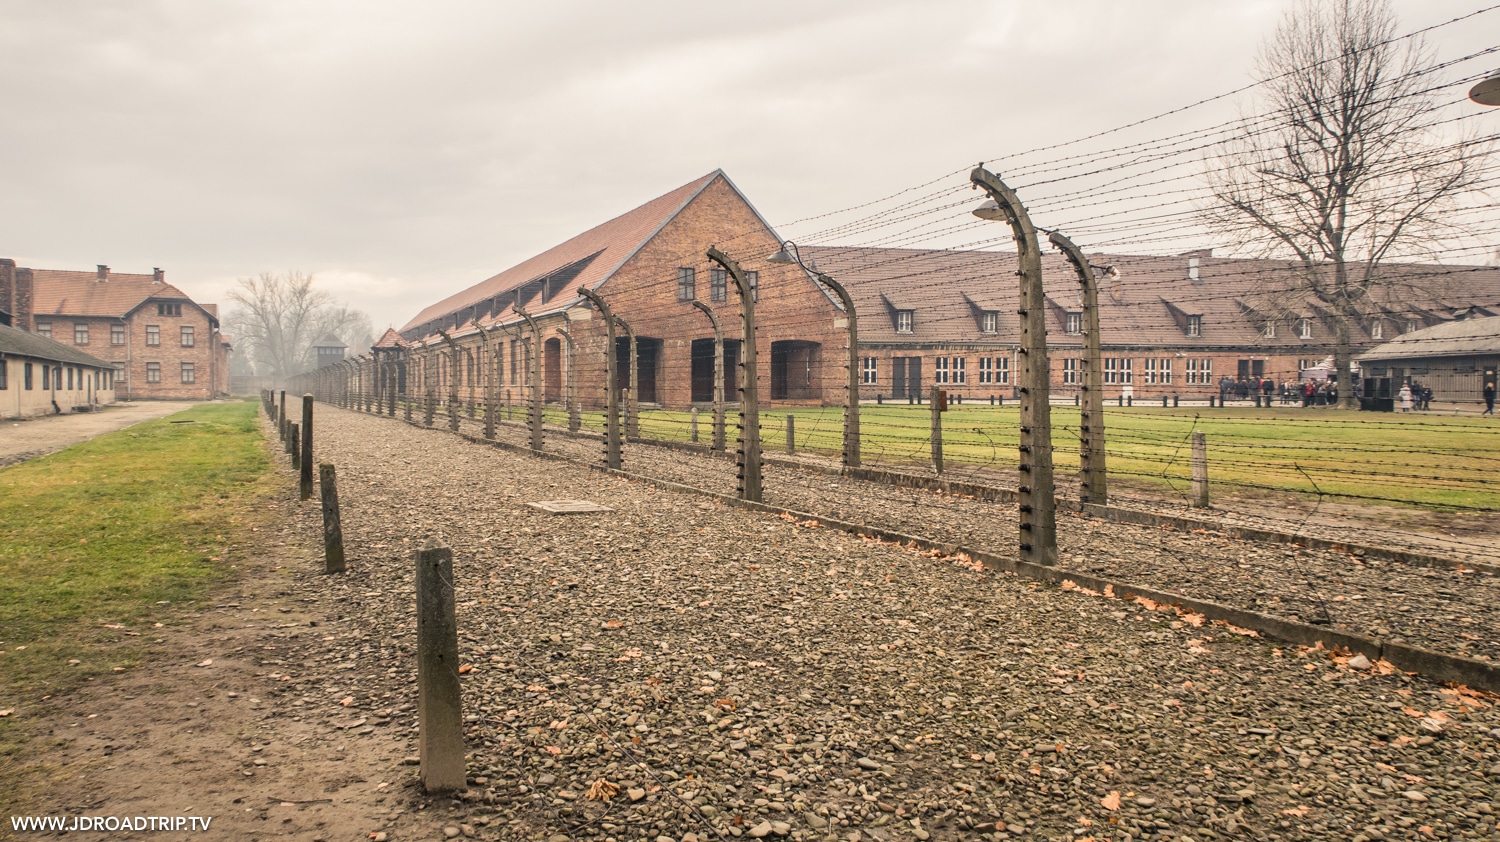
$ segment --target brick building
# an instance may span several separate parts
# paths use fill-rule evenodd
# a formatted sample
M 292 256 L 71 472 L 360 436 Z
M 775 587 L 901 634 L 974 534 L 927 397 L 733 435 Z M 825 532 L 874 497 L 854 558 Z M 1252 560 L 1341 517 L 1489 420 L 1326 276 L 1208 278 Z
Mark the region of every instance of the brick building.
M 597 291 L 635 331 L 639 402 L 680 409 L 712 400 L 713 336 L 707 317 L 692 305 L 695 299 L 716 309 L 725 334 L 725 400 L 736 400 L 740 331 L 737 296 L 704 253 L 715 244 L 757 277 L 761 399 L 771 404 L 842 404 L 846 339 L 842 312 L 832 296 L 797 267 L 767 263 L 780 239 L 722 172 L 714 172 L 426 308 L 399 332 L 412 349 L 449 348 L 433 360 L 439 397 L 450 395 L 451 338 L 462 348 L 457 377 L 463 402 L 480 399 L 484 357 L 477 325 L 500 330 L 500 385 L 519 399 L 526 380 L 530 332 L 516 305 L 537 319 L 542 335 L 542 386 L 548 402 L 562 400 L 569 361 L 566 331 L 575 343 L 580 399 L 591 408 L 602 401 L 604 325 L 592 306 L 575 292 L 582 285 Z M 1296 265 L 1281 261 L 1216 258 L 1207 250 L 1167 256 L 1093 255 L 1090 262 L 1103 268 L 1099 294 L 1104 384 L 1107 399 L 1203 398 L 1218 394 L 1222 379 L 1292 381 L 1335 353 L 1329 314 L 1287 290 Z M 803 258 L 847 287 L 859 317 L 862 399 L 905 398 L 937 385 L 969 400 L 1015 396 L 1019 337 L 1017 259 L 1009 253 L 823 246 L 802 248 Z M 1399 265 L 1382 268 L 1395 279 L 1383 300 L 1366 303 L 1352 343 L 1355 354 L 1397 335 L 1473 314 L 1500 312 L 1500 267 Z M 1059 254 L 1044 257 L 1052 390 L 1064 400 L 1078 394 L 1083 323 L 1080 288 L 1075 272 Z M 628 383 L 628 339 L 619 337 L 619 387 Z
M 94 272 L 24 268 L 7 259 L 0 259 L 0 321 L 65 344 L 110 363 L 115 370 L 115 396 L 124 399 L 206 399 L 227 393 L 229 340 L 220 331 L 217 305 L 198 303 L 166 281 L 160 268 L 148 275 L 112 273 L 108 266 L 99 265 Z
M 1297 267 L 1289 262 L 1215 257 L 1207 250 L 1173 256 L 1091 255 L 1097 277 L 1104 388 L 1107 399 L 1203 398 L 1218 394 L 1221 379 L 1291 381 L 1335 353 L 1335 339 L 1325 311 L 1288 290 Z M 936 385 L 971 400 L 1015 396 L 1019 341 L 1017 261 L 1012 253 L 828 247 L 804 247 L 801 255 L 849 289 L 859 318 L 862 398 L 904 398 Z M 1500 267 L 1397 264 L 1382 269 L 1394 278 L 1386 287 L 1387 300 L 1368 304 L 1351 340 L 1355 354 L 1396 336 L 1469 315 L 1500 312 Z M 1059 253 L 1043 256 L 1051 384 L 1054 396 L 1078 395 L 1083 326 L 1082 295 L 1076 272 Z
M 760 396 L 771 403 L 816 404 L 841 401 L 845 332 L 835 325 L 841 314 L 830 295 L 798 268 L 772 264 L 765 259 L 779 248 L 779 238 L 722 171 L 715 171 L 427 308 L 399 331 L 405 341 L 429 348 L 445 346 L 444 332 L 462 348 L 458 372 L 450 373 L 449 353 L 435 360 L 438 393 L 447 397 L 452 373 L 457 375 L 463 401 L 477 400 L 482 380 L 476 372 L 485 364 L 477 325 L 502 329 L 499 385 L 512 391 L 525 384 L 531 332 L 516 306 L 535 318 L 542 335 L 541 383 L 547 402 L 563 401 L 569 360 L 576 360 L 580 403 L 594 408 L 604 401 L 602 362 L 607 333 L 598 311 L 575 291 L 581 286 L 596 291 L 635 334 L 637 398 L 641 405 L 677 408 L 712 400 L 714 334 L 708 317 L 692 303 L 697 300 L 715 310 L 725 335 L 725 400 L 735 401 L 741 338 L 738 298 L 731 280 L 706 257 L 707 248 L 715 244 L 740 263 L 757 285 L 757 350 L 761 364 Z M 622 333 L 617 339 L 620 360 L 617 387 L 623 389 L 629 384 L 629 342 Z

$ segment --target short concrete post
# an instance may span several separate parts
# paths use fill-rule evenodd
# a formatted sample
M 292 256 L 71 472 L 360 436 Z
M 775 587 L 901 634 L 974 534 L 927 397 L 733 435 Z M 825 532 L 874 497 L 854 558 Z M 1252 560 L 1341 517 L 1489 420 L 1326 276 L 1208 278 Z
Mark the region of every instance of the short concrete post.
M 280 390 L 280 400 L 278 416 L 278 422 L 283 440 L 285 440 L 286 432 L 287 415 L 286 410 L 286 394 L 285 390 Z
M 329 462 L 324 462 L 319 465 L 319 481 L 321 496 L 325 550 L 325 573 L 340 573 L 345 571 L 345 555 L 342 535 L 335 466 Z
M 300 473 L 300 449 L 299 424 L 291 423 L 287 445 L 292 467 Z
M 418 694 L 420 781 L 428 794 L 462 791 L 466 788 L 465 765 L 452 559 L 452 551 L 436 539 L 429 539 L 416 554 Z
M 303 397 L 302 407 L 300 469 L 300 499 L 304 501 L 311 497 L 313 486 L 313 410 L 314 396 L 306 393 Z
M 699 412 L 697 407 L 690 408 L 690 435 L 692 443 L 698 443 L 699 439 L 698 416 Z
M 795 417 L 789 413 L 786 417 L 786 453 L 789 455 L 795 455 L 796 450 L 795 445 Z
M 931 423 L 930 422 L 931 457 L 934 469 L 937 474 L 943 474 L 943 449 L 940 390 L 935 384 L 932 388 L 929 402 Z
M 1206 441 L 1206 434 L 1202 431 L 1193 431 L 1191 441 L 1191 470 L 1192 474 L 1191 493 L 1192 506 L 1206 508 L 1210 506 L 1209 497 L 1208 468 Z

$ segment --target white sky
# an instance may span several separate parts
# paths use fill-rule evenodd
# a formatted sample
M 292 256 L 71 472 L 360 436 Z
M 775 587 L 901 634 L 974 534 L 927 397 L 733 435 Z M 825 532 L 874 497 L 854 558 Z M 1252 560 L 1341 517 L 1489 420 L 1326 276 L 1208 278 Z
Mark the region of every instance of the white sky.
M 403 324 L 422 307 L 720 166 L 774 225 L 874 199 L 973 164 L 1141 119 L 1243 86 L 1258 45 L 1290 3 L 1279 0 L 1051 0 L 1025 3 L 954 0 L 711 4 L 699 2 L 320 2 L 301 0 L 58 3 L 0 0 L 0 45 L 8 67 L 0 77 L 0 255 L 37 268 L 149 271 L 154 265 L 196 299 L 217 302 L 236 278 L 292 269 L 314 272 L 325 289 L 370 314 L 378 330 Z M 1500 43 L 1499 10 L 1436 32 L 1429 40 L 1446 57 Z M 1398 0 L 1401 32 L 1471 13 L 1486 1 Z M 1235 112 L 1229 101 L 1152 124 L 1155 135 L 1200 128 Z

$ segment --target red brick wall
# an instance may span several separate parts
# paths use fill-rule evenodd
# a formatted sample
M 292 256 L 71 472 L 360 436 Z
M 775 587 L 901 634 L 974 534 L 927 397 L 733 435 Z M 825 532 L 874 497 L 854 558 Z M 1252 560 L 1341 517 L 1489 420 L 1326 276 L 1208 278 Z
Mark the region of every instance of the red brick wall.
M 638 339 L 662 339 L 661 354 L 657 369 L 658 401 L 668 408 L 685 408 L 691 403 L 691 348 L 693 339 L 713 339 L 709 318 L 687 301 L 678 300 L 678 268 L 694 268 L 697 299 L 716 309 L 726 340 L 742 338 L 738 296 L 731 278 L 725 302 L 710 301 L 710 270 L 718 267 L 705 256 L 709 246 L 716 245 L 748 271 L 759 272 L 757 319 L 758 387 L 762 406 L 771 406 L 771 342 L 796 339 L 820 344 L 811 375 L 812 398 L 794 402 L 842 404 L 846 332 L 833 326 L 841 313 L 800 268 L 765 262 L 780 244 L 739 195 L 721 178 L 706 188 L 598 290 L 613 311 L 631 325 Z M 580 359 L 579 398 L 592 407 L 604 400 L 602 377 L 605 327 L 596 314 L 590 321 L 573 323 Z M 806 366 L 799 372 L 806 390 Z M 725 394 L 726 401 L 737 401 L 737 395 Z

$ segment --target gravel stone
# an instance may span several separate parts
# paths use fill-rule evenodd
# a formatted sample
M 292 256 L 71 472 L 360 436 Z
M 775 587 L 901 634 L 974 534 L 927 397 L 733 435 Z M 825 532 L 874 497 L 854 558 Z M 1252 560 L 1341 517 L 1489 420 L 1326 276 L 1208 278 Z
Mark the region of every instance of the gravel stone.
M 1500 713 L 1492 700 L 1400 673 L 1350 669 L 1329 654 L 1252 638 L 1150 607 L 977 569 L 971 562 L 745 510 L 573 465 L 465 442 L 449 433 L 317 405 L 318 455 L 338 464 L 349 573 L 321 574 L 319 507 L 295 502 L 295 483 L 285 471 L 293 523 L 263 539 L 306 549 L 306 569 L 288 571 L 290 589 L 331 616 L 316 629 L 285 629 L 286 645 L 259 657 L 269 677 L 266 705 L 305 715 L 325 698 L 330 726 L 350 722 L 349 696 L 364 716 L 415 739 L 413 547 L 436 535 L 453 547 L 463 695 L 471 789 L 449 821 L 472 824 L 479 838 L 538 840 L 712 839 L 779 832 L 808 839 L 973 839 L 972 829 L 991 823 L 990 838 L 1074 838 L 1082 827 L 1115 837 L 1351 839 L 1375 826 L 1388 837 L 1493 838 L 1493 789 L 1482 775 L 1500 765 Z M 1358 562 L 1347 556 L 1064 517 L 1058 523 L 1067 565 L 1101 564 L 1122 580 L 1183 583 L 1286 613 L 1314 610 L 1308 578 L 1372 596 L 1331 610 L 1390 624 L 1393 632 L 1456 646 L 1466 632 L 1492 648 L 1493 584 L 1481 575 Z M 1012 547 L 1015 507 L 774 467 L 767 472 L 767 502 L 979 546 Z M 733 462 L 627 444 L 625 466 L 733 492 Z M 1474 621 L 1434 621 L 1371 606 L 1415 582 L 1409 599 Z M 608 503 L 614 513 L 553 518 L 525 503 L 562 497 Z M 597 460 L 598 441 L 549 435 L 549 448 Z M 411 781 L 410 741 L 373 780 Z M 620 788 L 608 803 L 582 797 L 600 779 Z M 1443 738 L 1421 743 L 1423 718 L 1444 724 Z M 1125 797 L 1122 810 L 1103 807 L 1111 793 Z M 552 798 L 553 785 L 578 799 Z

